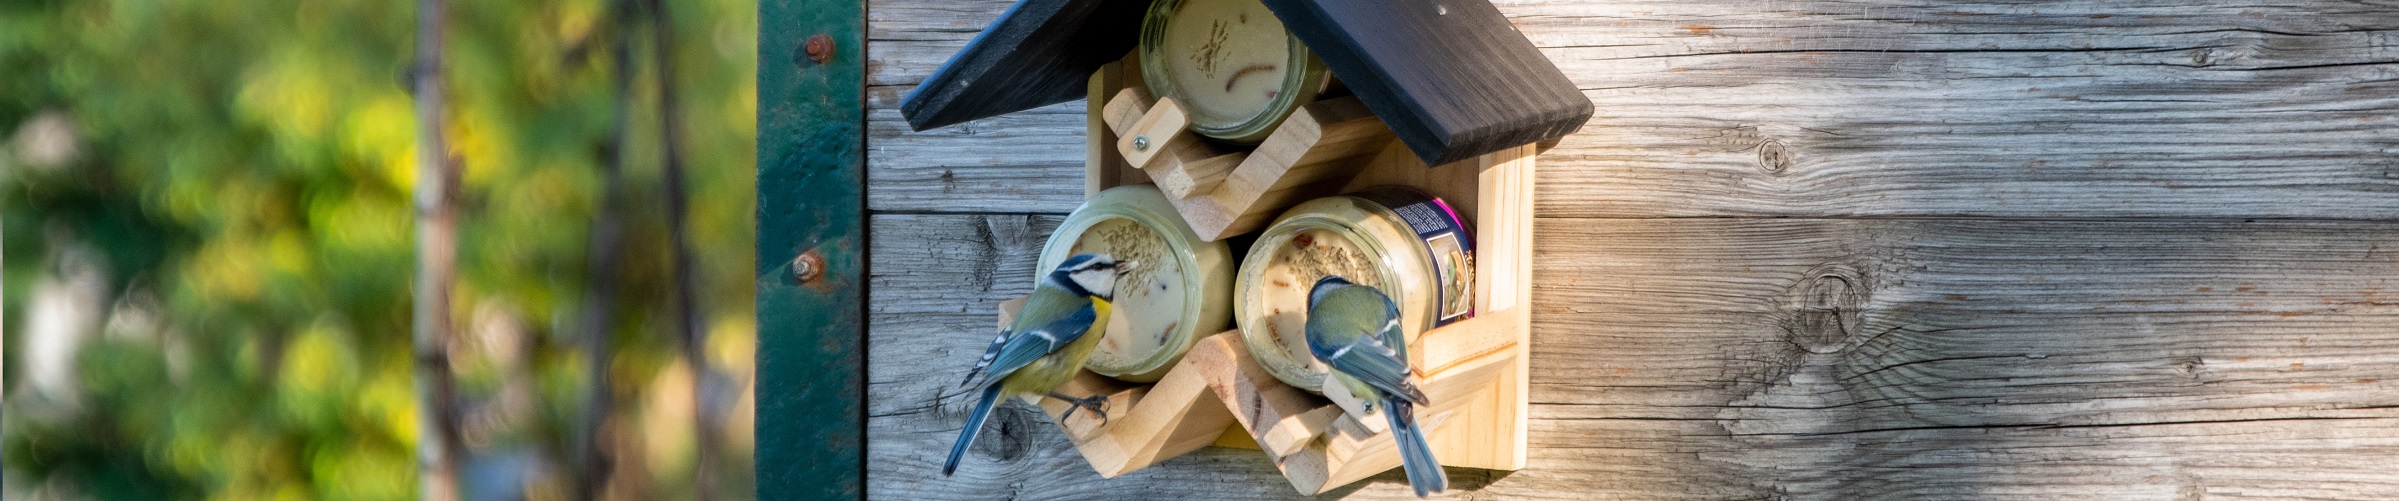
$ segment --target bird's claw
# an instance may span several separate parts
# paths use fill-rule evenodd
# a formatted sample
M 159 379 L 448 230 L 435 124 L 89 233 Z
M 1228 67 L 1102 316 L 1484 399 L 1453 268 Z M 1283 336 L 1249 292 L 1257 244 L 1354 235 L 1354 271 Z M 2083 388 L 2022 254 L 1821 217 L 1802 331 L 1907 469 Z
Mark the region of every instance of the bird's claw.
M 1107 408 L 1110 402 L 1106 395 L 1097 395 L 1081 398 L 1070 397 L 1053 391 L 1050 396 L 1069 403 L 1070 407 L 1060 414 L 1060 423 L 1071 417 L 1075 410 L 1082 409 L 1087 410 L 1096 415 L 1102 420 L 1101 426 L 1106 426 L 1109 419 Z

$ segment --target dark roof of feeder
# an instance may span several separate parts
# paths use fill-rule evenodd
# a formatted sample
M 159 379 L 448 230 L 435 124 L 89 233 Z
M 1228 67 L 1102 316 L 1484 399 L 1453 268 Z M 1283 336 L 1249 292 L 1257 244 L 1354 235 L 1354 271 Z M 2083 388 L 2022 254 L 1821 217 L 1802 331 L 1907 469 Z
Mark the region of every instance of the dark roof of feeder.
M 1427 165 L 1439 165 L 1511 147 L 1555 139 L 1571 133 L 1590 117 L 1594 105 L 1487 0 L 1263 0 L 1269 9 Z M 904 99 L 900 111 L 915 130 L 922 130 L 1082 98 L 1091 72 L 1133 50 L 1148 2 L 1119 0 L 1021 0 Z
M 913 129 L 920 131 L 1081 98 L 1086 94 L 1088 78 L 1102 65 L 1120 59 L 1134 48 L 1149 1 L 1117 0 L 1020 0 L 902 100 L 901 112 Z

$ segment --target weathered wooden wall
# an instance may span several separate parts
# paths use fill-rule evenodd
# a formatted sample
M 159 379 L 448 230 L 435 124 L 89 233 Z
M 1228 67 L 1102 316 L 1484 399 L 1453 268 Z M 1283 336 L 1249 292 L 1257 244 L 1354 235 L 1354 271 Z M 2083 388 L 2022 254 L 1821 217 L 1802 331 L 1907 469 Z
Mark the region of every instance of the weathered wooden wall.
M 2399 499 L 2399 2 L 2191 5 L 2205 2 L 1691 1 L 1500 1 L 1498 6 L 1598 104 L 1598 116 L 1542 158 L 1539 181 L 1531 467 L 1511 474 L 1455 469 L 1453 497 L 1480 499 L 2052 498 L 2169 499 L 2268 497 Z M 1114 480 L 1099 480 L 1031 407 L 1006 409 L 954 478 L 937 469 L 963 418 L 952 385 L 983 347 L 997 302 L 1026 292 L 1040 240 L 1081 197 L 1083 110 L 1075 103 L 913 134 L 892 108 L 901 95 L 1008 5 L 1006 0 L 872 0 L 869 5 L 870 495 L 882 499 L 1262 499 L 1295 497 L 1257 451 L 1210 449 Z M 1341 494 L 1353 498 L 1406 498 L 1396 471 Z

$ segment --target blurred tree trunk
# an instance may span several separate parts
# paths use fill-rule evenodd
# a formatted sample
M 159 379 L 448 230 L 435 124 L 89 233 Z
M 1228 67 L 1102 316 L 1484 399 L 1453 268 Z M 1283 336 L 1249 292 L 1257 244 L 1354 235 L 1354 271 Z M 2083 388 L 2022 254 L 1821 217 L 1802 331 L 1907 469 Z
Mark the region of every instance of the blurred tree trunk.
M 614 100 L 611 136 L 603 160 L 601 202 L 591 224 L 587 283 L 580 321 L 591 380 L 587 390 L 586 407 L 579 428 L 576 465 L 577 499 L 598 499 L 605 495 L 613 467 L 608 438 L 613 399 L 609 369 L 613 358 L 609 329 L 622 252 L 623 227 L 618 215 L 624 194 L 622 178 L 631 129 L 628 125 L 634 75 L 631 52 L 634 7 L 631 0 L 613 2 L 617 36 L 612 47 Z
M 665 202 L 672 245 L 672 272 L 675 283 L 676 330 L 683 349 L 683 357 L 692 374 L 695 466 L 694 476 L 695 500 L 711 500 L 714 485 L 716 417 L 710 409 L 706 389 L 710 373 L 706 352 L 705 330 L 695 304 L 696 286 L 693 275 L 687 229 L 686 185 L 679 147 L 681 125 L 675 81 L 672 15 L 661 0 L 646 0 L 651 18 L 661 140 L 664 164 Z
M 456 201 L 457 181 L 444 136 L 443 44 L 446 8 L 443 0 L 419 0 L 417 51 L 413 79 L 419 146 L 415 200 L 417 235 L 417 263 L 413 318 L 414 384 L 418 394 L 420 497 L 431 500 L 454 500 L 458 492 L 458 456 L 461 450 L 455 419 L 455 391 L 447 349 L 450 333 L 450 302 L 456 267 Z

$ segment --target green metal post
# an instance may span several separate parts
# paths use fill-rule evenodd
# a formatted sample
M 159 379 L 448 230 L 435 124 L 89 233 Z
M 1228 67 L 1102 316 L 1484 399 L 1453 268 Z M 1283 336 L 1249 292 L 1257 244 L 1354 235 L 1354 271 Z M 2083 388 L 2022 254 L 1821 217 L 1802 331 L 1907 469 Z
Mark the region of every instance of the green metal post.
M 757 140 L 757 253 L 758 375 L 755 437 L 757 486 L 760 499 L 858 499 L 864 495 L 866 233 L 864 205 L 864 2 L 860 0 L 762 0 L 759 18 Z

